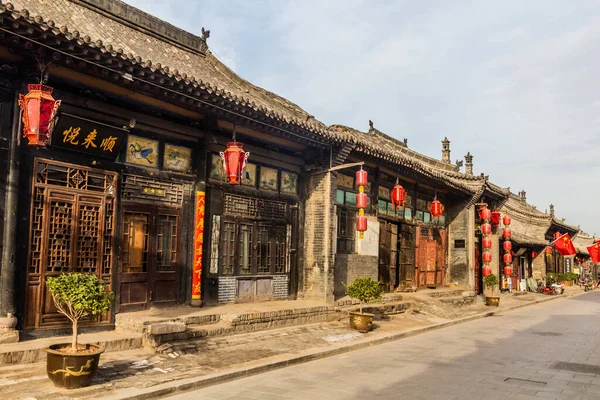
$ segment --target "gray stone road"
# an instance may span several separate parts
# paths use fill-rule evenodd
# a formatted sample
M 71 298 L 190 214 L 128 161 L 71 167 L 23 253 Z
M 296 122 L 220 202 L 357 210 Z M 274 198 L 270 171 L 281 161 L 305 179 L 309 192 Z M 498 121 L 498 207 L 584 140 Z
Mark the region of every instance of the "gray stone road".
M 527 307 L 497 316 L 482 319 L 386 344 L 271 372 L 175 396 L 169 399 L 233 399 L 240 400 L 299 399 L 303 400 L 425 399 L 600 399 L 600 289 L 582 296 L 560 299 Z

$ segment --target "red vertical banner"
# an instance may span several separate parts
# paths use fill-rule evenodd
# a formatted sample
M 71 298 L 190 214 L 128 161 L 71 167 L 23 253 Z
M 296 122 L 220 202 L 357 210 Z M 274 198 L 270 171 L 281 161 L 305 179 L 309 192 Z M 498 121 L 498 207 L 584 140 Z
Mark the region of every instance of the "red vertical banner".
M 203 252 L 204 229 L 205 211 L 205 192 L 201 191 L 197 191 L 196 194 L 195 209 L 194 242 L 194 257 L 192 283 L 192 300 L 201 300 L 201 282 L 202 274 Z

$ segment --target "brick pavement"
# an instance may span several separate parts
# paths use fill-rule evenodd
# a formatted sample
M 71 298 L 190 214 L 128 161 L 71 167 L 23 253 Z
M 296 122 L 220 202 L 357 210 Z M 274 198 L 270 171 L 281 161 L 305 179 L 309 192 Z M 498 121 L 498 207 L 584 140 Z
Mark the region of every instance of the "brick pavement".
M 595 291 L 575 298 L 563 298 L 473 321 L 370 348 L 286 368 L 172 397 L 173 400 L 200 399 L 280 399 L 343 400 L 384 399 L 574 399 L 583 400 L 600 399 L 600 292 Z

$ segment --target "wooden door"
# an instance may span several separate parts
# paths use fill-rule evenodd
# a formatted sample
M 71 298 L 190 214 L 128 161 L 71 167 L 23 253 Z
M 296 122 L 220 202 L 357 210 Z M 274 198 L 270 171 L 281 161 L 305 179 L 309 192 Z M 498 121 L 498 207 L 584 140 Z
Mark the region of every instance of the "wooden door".
M 122 219 L 122 234 L 118 280 L 117 303 L 119 312 L 134 311 L 144 309 L 152 304 L 167 305 L 177 303 L 179 284 L 178 277 L 179 273 L 179 227 L 180 215 L 178 209 L 161 208 L 143 205 L 128 205 L 124 207 Z
M 428 239 L 425 243 L 425 260 L 426 286 L 432 288 L 436 287 L 437 261 L 437 244 L 435 240 Z
M 417 247 L 416 251 L 417 265 L 417 277 L 415 278 L 416 284 L 420 287 L 427 287 L 434 288 L 444 283 L 445 265 L 445 230 L 436 228 L 417 227 Z
M 380 224 L 379 253 L 378 272 L 378 280 L 383 286 L 385 291 L 388 292 L 393 289 L 393 285 L 390 270 L 392 247 L 392 234 L 389 223 L 382 221 Z
M 402 224 L 399 239 L 399 262 L 400 266 L 399 281 L 399 286 L 403 289 L 408 289 L 413 287 L 415 276 L 415 233 L 414 235 L 415 228 L 412 226 Z

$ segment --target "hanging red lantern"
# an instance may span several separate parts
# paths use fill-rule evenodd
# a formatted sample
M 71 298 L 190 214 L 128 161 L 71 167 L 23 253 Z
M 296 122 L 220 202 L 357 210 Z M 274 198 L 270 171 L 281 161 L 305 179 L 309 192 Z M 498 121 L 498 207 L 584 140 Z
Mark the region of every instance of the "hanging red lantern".
M 503 223 L 505 226 L 509 226 L 511 223 L 511 218 L 507 215 L 506 214 L 503 218 Z
M 481 208 L 479 213 L 481 221 L 482 220 L 487 220 L 491 219 L 491 211 L 486 207 L 482 207 L 484 208 Z
M 512 263 L 512 255 L 509 253 L 505 253 L 503 257 L 503 262 L 507 264 Z
M 534 259 L 537 257 L 538 253 L 534 251 L 532 251 L 531 254 L 531 258 Z
M 490 234 L 492 230 L 492 228 L 490 224 L 489 223 L 485 223 L 481 225 L 481 230 L 483 234 Z
M 482 241 L 482 246 L 487 249 L 491 248 L 492 246 L 492 242 L 491 238 L 487 237 L 484 237 Z
M 359 232 L 365 232 L 367 229 L 367 218 L 368 217 L 359 215 L 359 216 L 356 217 L 356 230 Z
M 483 262 L 488 263 L 492 261 L 492 253 L 488 251 L 484 251 L 482 255 L 482 258 Z
M 53 88 L 42 84 L 28 84 L 28 93 L 25 95 L 19 94 L 19 104 L 23 113 L 23 136 L 28 138 L 29 145 L 34 146 L 43 147 L 50 138 L 54 118 L 61 103 L 61 100 L 55 100 L 52 96 Z
M 435 199 L 434 199 L 430 206 L 430 211 L 432 216 L 435 217 L 441 217 L 444 211 L 444 207 L 439 200 Z
M 504 241 L 503 244 L 503 249 L 506 251 L 511 251 L 512 249 L 512 242 L 510 241 Z
M 504 274 L 507 276 L 511 276 L 513 270 L 511 266 L 505 266 L 503 269 Z
M 559 232 L 555 232 L 553 236 L 555 240 L 557 239 L 561 236 L 563 235 Z
M 356 186 L 366 186 L 368 182 L 368 172 L 362 169 L 356 172 Z
M 508 228 L 504 228 L 503 233 L 503 237 L 508 239 L 511 238 L 512 234 L 512 231 Z
M 500 224 L 501 214 L 499 211 L 495 210 L 491 212 L 491 223 L 493 226 L 497 226 Z
M 391 192 L 391 200 L 394 207 L 396 209 L 401 206 L 403 209 L 404 207 L 404 201 L 406 196 L 406 192 L 405 191 L 401 185 L 397 183 L 393 188 Z
M 547 255 L 551 255 L 553 252 L 553 248 L 551 246 L 547 246 L 545 250 L 545 251 Z
M 362 192 L 356 194 L 356 207 L 359 208 L 366 208 L 368 204 L 368 197 L 366 193 Z
M 482 273 L 484 277 L 489 276 L 492 272 L 492 268 L 488 265 L 487 265 L 482 268 Z
M 227 143 L 226 151 L 220 153 L 222 159 L 224 164 L 224 168 L 229 184 L 240 184 L 243 171 L 250 153 L 243 151 L 243 144 L 236 141 Z

